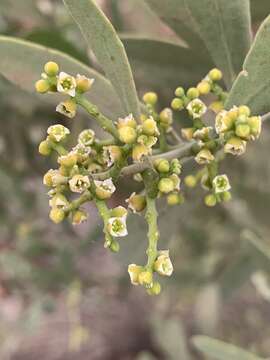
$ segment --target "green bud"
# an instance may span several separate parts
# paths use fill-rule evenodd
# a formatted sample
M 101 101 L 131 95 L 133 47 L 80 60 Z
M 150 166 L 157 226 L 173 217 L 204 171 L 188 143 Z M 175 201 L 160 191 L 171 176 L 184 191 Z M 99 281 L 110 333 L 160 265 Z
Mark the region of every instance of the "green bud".
M 155 167 L 158 172 L 163 173 L 169 172 L 170 168 L 170 165 L 168 160 L 164 159 L 156 159 L 154 163 Z
M 249 107 L 245 105 L 240 106 L 238 107 L 238 111 L 239 115 L 244 115 L 248 117 L 249 117 L 251 112 Z
M 135 129 L 131 127 L 127 126 L 123 126 L 118 130 L 119 132 L 119 137 L 122 142 L 128 144 L 132 144 L 135 142 L 137 137 L 137 133 Z
M 154 282 L 151 288 L 147 290 L 147 293 L 150 295 L 159 295 L 161 291 L 161 286 L 159 282 Z
M 228 191 L 223 192 L 222 194 L 220 194 L 222 201 L 227 202 L 231 200 L 232 196 L 230 192 Z
M 217 81 L 221 80 L 223 75 L 221 71 L 219 69 L 215 68 L 211 70 L 208 75 L 209 75 L 209 78 L 213 81 Z
M 193 99 L 198 98 L 200 94 L 199 95 L 199 90 L 197 89 L 198 88 L 192 87 L 188 89 L 187 93 L 187 97 L 192 100 Z
M 49 76 L 53 76 L 52 77 L 57 75 L 59 71 L 59 67 L 57 63 L 52 61 L 50 61 L 45 64 L 44 69 L 45 73 Z
M 142 129 L 143 133 L 149 136 L 159 135 L 159 132 L 156 121 L 152 118 L 149 118 L 144 121 L 142 125 Z
M 158 98 L 156 93 L 154 92 L 149 92 L 145 93 L 143 97 L 143 101 L 147 104 L 154 105 L 157 103 Z
M 175 186 L 174 181 L 172 179 L 168 178 L 163 178 L 159 181 L 158 186 L 158 188 L 160 192 L 164 193 L 168 193 L 174 190 Z
M 60 223 L 61 222 L 65 219 L 65 214 L 64 210 L 57 208 L 52 208 L 49 215 L 50 219 L 56 224 Z
M 130 197 L 125 201 L 128 203 L 128 207 L 135 213 L 136 213 L 140 212 L 144 210 L 146 206 L 146 198 L 145 196 L 140 194 L 132 193 Z
M 197 88 L 199 92 L 201 95 L 205 95 L 209 94 L 209 93 L 211 90 L 211 86 L 208 81 L 204 81 L 200 82 L 197 86 Z
M 184 203 L 184 199 L 183 195 L 177 192 L 172 192 L 174 193 L 170 193 L 167 197 L 167 204 L 170 206 L 180 205 L 180 204 Z
M 42 141 L 39 145 L 39 149 L 38 149 L 40 154 L 44 156 L 49 156 L 51 153 L 51 149 L 52 151 L 50 144 L 51 143 L 47 140 Z
M 162 127 L 168 128 L 173 122 L 173 114 L 171 109 L 170 108 L 166 108 L 162 110 L 159 115 L 160 117 L 160 123 Z
M 50 88 L 50 85 L 48 81 L 43 79 L 38 80 L 35 84 L 35 88 L 37 92 L 42 94 L 48 92 Z
M 126 208 L 122 206 L 120 206 L 113 208 L 111 211 L 111 216 L 114 217 L 126 217 L 127 215 L 127 210 Z
M 238 137 L 242 139 L 247 140 L 249 139 L 250 132 L 250 128 L 248 124 L 240 124 L 236 126 L 236 128 L 235 132 Z
M 204 201 L 206 206 L 210 207 L 214 207 L 216 205 L 217 199 L 216 201 L 216 196 L 212 194 L 209 194 L 205 196 Z
M 178 87 L 175 91 L 175 96 L 180 97 L 180 98 L 184 96 L 185 94 L 184 88 L 182 87 Z
M 173 171 L 171 172 L 177 175 L 180 175 L 181 173 L 182 166 L 179 160 L 177 159 L 172 159 L 170 166 L 170 170 Z
M 248 124 L 250 127 L 252 141 L 253 140 L 257 138 L 258 138 L 261 132 L 261 127 L 262 123 L 261 118 L 260 116 L 253 116 L 249 118 L 248 119 Z
M 184 180 L 185 185 L 190 188 L 194 188 L 197 184 L 197 180 L 195 176 L 191 175 L 189 175 L 185 177 Z
M 79 92 L 84 93 L 88 91 L 89 91 L 92 86 L 93 82 L 94 84 L 94 79 L 90 79 L 85 76 L 81 75 L 77 75 L 76 80 L 77 87 L 76 88 Z
M 109 247 L 112 252 L 117 253 L 119 252 L 120 248 L 119 242 L 115 240 L 113 240 L 110 245 Z
M 178 98 L 174 98 L 171 103 L 171 108 L 176 111 L 183 109 L 184 105 L 183 101 L 182 100 Z

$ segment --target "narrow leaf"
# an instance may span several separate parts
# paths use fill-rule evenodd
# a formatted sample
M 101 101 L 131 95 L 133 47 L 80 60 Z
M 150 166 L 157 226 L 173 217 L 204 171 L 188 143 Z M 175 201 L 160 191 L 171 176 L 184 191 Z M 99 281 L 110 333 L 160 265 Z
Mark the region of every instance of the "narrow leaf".
M 156 0 L 144 0 L 151 6 L 152 10 L 158 12 L 159 16 L 181 36 L 182 30 L 185 39 L 187 33 L 191 37 L 189 45 L 197 47 L 198 42 L 198 38 L 200 38 L 209 52 L 214 62 L 224 73 L 224 78 L 228 88 L 230 87 L 241 68 L 242 64 L 251 42 L 251 30 L 249 0 L 201 0 L 198 4 L 198 0 L 171 0 L 164 2 Z M 197 42 L 193 45 L 192 40 Z
M 221 341 L 217 340 L 204 336 L 196 336 L 192 338 L 192 340 L 194 345 L 198 350 L 202 352 L 206 355 L 211 357 L 211 359 L 220 360 L 262 360 L 262 358 L 256 356 L 251 353 L 246 351 L 231 344 L 228 344 Z
M 270 78 L 268 75 L 270 71 L 270 16 L 268 16 L 261 26 L 257 33 L 253 44 L 244 62 L 243 69 L 234 83 L 225 106 L 230 109 L 234 105 L 246 104 L 246 105 L 250 106 L 253 113 L 262 114 L 269 112 L 270 108 Z
M 34 92 L 34 84 L 40 77 L 44 63 L 50 60 L 56 61 L 64 71 L 73 74 L 80 73 L 96 80 L 95 84 L 89 93 L 89 99 L 95 104 L 105 113 L 113 117 L 116 117 L 122 114 L 121 107 L 117 97 L 109 81 L 96 71 L 73 58 L 59 51 L 42 46 L 26 41 L 10 37 L 0 36 L 0 74 L 12 83 L 29 92 Z
M 90 0 L 63 0 L 75 21 L 78 25 L 89 46 L 93 51 L 98 61 L 105 72 L 107 77 L 111 82 L 115 89 L 126 113 L 133 113 L 137 118 L 140 114 L 139 107 L 139 103 L 133 78 L 129 62 L 123 45 L 112 25 L 94 1 Z

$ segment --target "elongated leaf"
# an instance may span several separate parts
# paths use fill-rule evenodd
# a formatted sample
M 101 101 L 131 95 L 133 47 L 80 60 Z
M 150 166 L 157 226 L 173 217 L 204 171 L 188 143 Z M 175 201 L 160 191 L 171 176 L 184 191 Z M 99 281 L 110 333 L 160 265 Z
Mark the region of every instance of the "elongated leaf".
M 80 29 L 88 44 L 93 51 L 96 57 L 119 96 L 121 102 L 126 113 L 133 113 L 137 118 L 139 115 L 139 103 L 133 78 L 129 62 L 123 45 L 110 22 L 95 3 L 93 0 L 63 0 Z
M 206 355 L 211 357 L 211 359 L 220 360 L 262 360 L 262 358 L 256 356 L 242 349 L 230 344 L 204 336 L 195 336 L 192 340 L 195 347 Z
M 253 44 L 246 58 L 243 66 L 243 70 L 239 75 L 234 83 L 225 106 L 229 108 L 235 105 L 246 104 L 251 107 L 253 113 L 263 114 L 270 110 L 270 78 L 268 75 L 270 71 L 270 16 L 268 16 L 261 26 L 257 33 Z
M 195 35 L 200 38 L 209 52 L 214 62 L 224 73 L 224 79 L 229 88 L 241 69 L 242 64 L 251 42 L 251 30 L 249 4 L 249 0 L 202 0 L 199 2 L 196 0 L 171 0 L 164 2 L 156 0 L 145 0 L 151 6 L 152 10 L 158 12 L 162 19 L 170 26 L 181 36 L 182 27 L 189 30 L 189 34 Z M 193 46 L 192 41 L 189 45 Z M 197 40 L 195 46 L 199 43 Z M 180 29 L 176 28 L 180 25 Z
M 97 79 L 92 89 L 89 93 L 89 97 L 93 103 L 97 105 L 105 113 L 113 117 L 116 117 L 123 113 L 117 97 L 109 81 L 96 71 L 92 69 L 73 58 L 61 52 L 32 43 L 27 41 L 23 41 L 15 38 L 0 36 L 0 74 L 12 83 L 27 91 L 34 92 L 34 82 L 39 79 L 43 66 L 46 61 L 53 60 L 57 62 L 64 71 L 73 74 L 79 73 Z
M 193 62 L 197 55 L 193 50 L 171 42 L 142 36 L 137 36 L 129 34 L 124 34 L 121 38 L 124 44 L 134 72 L 137 82 L 141 84 L 147 89 L 152 89 L 158 92 L 168 88 L 171 91 L 179 85 L 186 87 L 193 85 L 205 76 L 211 66 L 208 62 L 202 59 L 199 63 Z
M 251 0 L 250 2 L 251 6 L 251 10 L 252 22 L 260 22 L 264 20 L 270 13 L 270 4 L 269 0 L 259 0 L 261 1 L 255 0 Z

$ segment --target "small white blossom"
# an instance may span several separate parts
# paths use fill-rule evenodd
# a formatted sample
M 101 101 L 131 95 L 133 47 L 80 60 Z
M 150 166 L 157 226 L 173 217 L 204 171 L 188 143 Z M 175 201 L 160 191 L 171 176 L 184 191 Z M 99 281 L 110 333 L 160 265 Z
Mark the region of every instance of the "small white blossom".
M 167 276 L 171 276 L 171 275 L 173 272 L 173 266 L 169 256 L 169 250 L 164 250 L 159 252 L 160 254 L 155 262 L 154 267 L 155 271 L 161 275 Z
M 210 126 L 208 127 L 204 127 L 201 129 L 197 129 L 193 134 L 193 138 L 197 140 L 202 140 L 209 137 L 209 136 L 213 129 L 214 128 Z
M 76 104 L 70 101 L 63 101 L 65 102 L 61 102 L 57 105 L 56 110 L 58 113 L 62 114 L 71 119 L 75 117 L 76 113 Z
M 89 90 L 93 84 L 94 84 L 95 80 L 94 78 L 89 78 L 84 75 L 77 74 L 76 79 L 78 81 L 85 81 L 85 83 L 87 83 L 87 86 Z
M 110 197 L 115 191 L 116 189 L 113 183 L 111 178 L 110 178 L 103 181 L 98 180 L 94 180 L 94 184 L 96 188 L 96 193 L 101 199 L 105 199 Z
M 130 277 L 131 283 L 134 285 L 139 285 L 139 282 L 138 277 L 141 271 L 142 271 L 142 267 L 135 264 L 129 264 L 128 268 L 128 272 Z
M 196 162 L 201 165 L 210 163 L 210 162 L 214 160 L 215 158 L 211 152 L 207 149 L 203 149 L 199 151 L 196 156 L 195 159 Z
M 207 109 L 206 105 L 199 99 L 195 99 L 191 101 L 190 101 L 187 107 L 187 109 L 189 113 L 194 119 L 202 117 L 205 113 L 206 113 Z
M 86 189 L 90 187 L 90 181 L 88 177 L 89 176 L 85 176 L 78 174 L 76 175 L 74 175 L 69 181 L 69 185 L 70 189 L 72 192 L 81 193 L 85 191 Z
M 90 146 L 94 143 L 95 137 L 95 132 L 91 129 L 85 129 L 79 134 L 78 139 L 79 144 L 86 146 Z
M 224 152 L 226 153 L 230 153 L 237 156 L 242 155 L 246 150 L 246 146 L 247 142 L 236 137 L 232 137 L 234 138 L 229 139 L 225 145 L 224 148 Z
M 109 218 L 108 222 L 107 227 L 108 232 L 114 237 L 123 237 L 127 235 L 128 233 L 126 223 L 126 216 L 122 216 L 124 217 L 113 217 Z
M 57 91 L 71 96 L 72 97 L 74 97 L 76 94 L 76 79 L 72 76 L 64 72 L 60 72 L 60 73 L 57 80 Z
M 228 115 L 228 111 L 224 110 L 221 110 L 217 115 L 215 119 L 215 129 L 218 134 L 222 133 L 230 129 L 231 126 L 233 122 Z
M 71 134 L 70 133 L 69 129 L 60 124 L 55 124 L 57 125 L 53 125 L 48 128 L 47 132 L 51 139 L 57 142 L 59 142 L 65 139 L 67 135 Z
M 215 193 L 220 193 L 225 192 L 230 190 L 231 188 L 228 177 L 224 174 L 225 175 L 220 175 L 216 176 L 213 180 L 213 185 Z

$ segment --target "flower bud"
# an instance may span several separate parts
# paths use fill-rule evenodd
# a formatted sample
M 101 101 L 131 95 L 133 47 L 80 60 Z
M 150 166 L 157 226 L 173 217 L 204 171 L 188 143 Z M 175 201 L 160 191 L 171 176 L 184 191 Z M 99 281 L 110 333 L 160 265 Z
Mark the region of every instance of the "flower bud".
M 54 208 L 58 208 L 62 209 L 69 205 L 69 202 L 66 197 L 62 194 L 58 193 L 51 198 L 49 202 L 50 207 Z
M 227 175 L 219 175 L 214 178 L 212 183 L 213 185 L 214 190 L 216 194 L 218 193 L 222 193 L 227 191 L 231 189 L 231 187 Z
M 111 211 L 111 216 L 114 217 L 127 217 L 127 215 L 128 213 L 126 208 L 122 206 L 120 206 L 113 208 Z
M 151 117 L 150 118 L 144 121 L 142 125 L 142 132 L 147 135 L 150 136 L 158 135 L 160 134 L 158 129 L 156 121 Z
M 72 150 L 73 153 L 76 154 L 77 158 L 77 163 L 83 163 L 85 161 L 89 160 L 89 156 L 92 151 L 92 148 L 88 146 L 86 146 L 80 143 L 78 143 Z
M 222 72 L 219 69 L 215 68 L 211 70 L 208 75 L 211 80 L 213 81 L 217 81 L 221 80 L 223 75 L 222 76 Z
M 144 195 L 136 194 L 134 191 L 129 198 L 125 201 L 128 203 L 128 208 L 134 213 L 142 212 L 145 209 L 146 205 L 146 198 Z
M 40 154 L 44 156 L 49 156 L 51 153 L 51 149 L 52 151 L 50 144 L 51 143 L 47 140 L 42 141 L 39 145 L 39 149 L 38 149 Z
M 182 129 L 181 130 L 181 134 L 183 138 L 184 139 L 188 141 L 191 141 L 193 138 L 193 134 L 195 130 L 194 128 L 184 128 Z
M 222 193 L 221 196 L 222 201 L 227 202 L 231 200 L 232 196 L 230 192 L 228 191 L 226 191 Z
M 197 85 L 197 88 L 199 92 L 201 95 L 205 95 L 209 94 L 209 93 L 211 90 L 211 86 L 208 81 L 205 81 L 205 80 L 201 82 Z
M 204 164 L 208 164 L 215 159 L 215 158 L 211 152 L 207 148 L 200 150 L 197 154 L 195 158 L 195 160 L 198 164 L 202 165 Z
M 135 264 L 130 264 L 128 267 L 128 271 L 130 278 L 132 284 L 135 285 L 139 285 L 139 275 L 142 271 L 143 270 L 142 266 L 139 266 Z
M 110 250 L 115 253 L 118 253 L 120 249 L 120 247 L 119 243 L 115 240 L 114 240 L 110 243 L 109 248 Z
M 76 79 L 68 74 L 64 72 L 60 72 L 57 82 L 57 91 L 71 96 L 71 97 L 75 97 L 76 93 L 76 88 L 77 84 L 76 83 Z
M 179 160 L 177 159 L 172 159 L 170 166 L 170 168 L 171 172 L 177 175 L 180 175 L 181 173 L 182 166 Z
M 171 109 L 170 108 L 166 108 L 162 110 L 159 115 L 160 119 L 160 125 L 166 128 L 170 126 L 173 122 L 173 114 Z
M 48 128 L 47 132 L 49 136 L 49 139 L 55 142 L 60 142 L 65 140 L 66 138 L 70 133 L 69 129 L 60 124 L 55 124 L 57 125 L 53 125 Z
M 120 129 L 122 127 L 127 127 L 125 126 L 131 127 L 135 129 L 136 129 L 137 125 L 137 123 L 132 114 L 130 114 L 124 118 L 119 118 L 117 124 L 118 129 Z
M 145 93 L 143 97 L 143 101 L 147 104 L 153 105 L 152 106 L 156 104 L 158 99 L 157 94 L 153 92 L 149 92 Z
M 148 271 L 141 271 L 138 276 L 138 280 L 139 284 L 144 286 L 147 287 L 151 287 L 151 286 L 153 282 L 153 277 L 152 272 Z
M 143 158 L 151 153 L 151 150 L 146 146 L 142 144 L 136 144 L 133 148 L 132 153 L 132 157 L 134 162 L 139 162 L 143 160 Z
M 158 186 L 159 192 L 166 193 L 166 194 L 174 190 L 175 186 L 174 181 L 170 178 L 163 178 L 159 181 Z
M 159 274 L 165 276 L 171 276 L 173 272 L 173 266 L 169 256 L 169 250 L 159 251 L 160 255 L 157 258 L 154 264 L 154 270 Z
M 68 99 L 68 100 L 61 102 L 57 105 L 56 110 L 58 112 L 64 115 L 69 118 L 74 118 L 76 114 L 77 106 L 76 101 L 75 103 L 74 99 Z
M 261 117 L 259 116 L 253 116 L 249 118 L 248 119 L 248 124 L 250 128 L 251 135 L 251 139 L 254 140 L 258 138 L 261 132 L 261 128 L 262 124 Z
M 206 206 L 210 207 L 214 207 L 216 205 L 217 199 L 216 201 L 216 196 L 212 194 L 209 194 L 205 196 L 204 201 Z
M 149 295 L 159 295 L 161 291 L 161 286 L 159 282 L 154 282 L 151 288 L 148 289 L 147 292 Z
M 49 214 L 50 219 L 56 224 L 60 223 L 61 222 L 65 219 L 65 214 L 64 210 L 57 208 L 52 208 Z
M 171 174 L 169 178 L 173 181 L 174 185 L 174 190 L 180 191 L 180 185 L 181 181 L 178 175 L 174 174 Z
M 75 165 L 76 165 L 77 161 L 77 154 L 73 151 L 72 151 L 67 154 L 68 155 L 63 155 L 59 157 L 58 158 L 58 163 L 64 167 L 71 168 Z
M 50 88 L 50 85 L 48 81 L 44 79 L 42 79 L 38 80 L 35 84 L 35 88 L 37 92 L 42 94 L 48 92 Z
M 75 210 L 72 214 L 72 224 L 74 225 L 78 225 L 86 221 L 88 217 L 88 215 L 86 211 L 79 209 L 77 210 Z
M 137 135 L 137 133 L 135 129 L 129 126 L 124 126 L 119 129 L 119 137 L 122 142 L 126 144 L 132 144 L 136 141 Z
M 76 174 L 78 175 L 74 175 L 69 181 L 69 186 L 71 191 L 77 193 L 82 193 L 87 189 L 90 187 L 90 181 L 88 177 L 80 174 Z
M 174 193 L 170 193 L 167 197 L 167 203 L 169 206 L 173 206 L 182 204 L 184 202 L 184 198 L 183 195 L 177 192 L 172 192 Z
M 47 75 L 52 77 L 57 75 L 59 71 L 59 67 L 57 63 L 52 61 L 50 61 L 46 63 L 44 67 L 44 70 Z
M 186 186 L 190 188 L 194 188 L 197 184 L 197 180 L 195 176 L 191 175 L 189 175 L 185 177 L 184 180 Z
M 161 173 L 165 173 L 169 172 L 170 168 L 170 164 L 168 160 L 164 159 L 157 159 L 156 161 L 155 159 L 154 165 L 157 171 Z
M 59 184 L 63 183 L 65 178 L 60 174 L 58 170 L 55 170 L 51 169 L 44 175 L 43 180 L 43 184 L 49 187 L 55 186 Z
M 111 236 L 116 237 L 123 237 L 127 235 L 128 233 L 126 225 L 126 216 L 122 217 L 113 217 L 109 218 L 107 226 L 107 229 Z
M 82 93 L 89 91 L 93 84 L 95 80 L 96 79 L 91 78 L 91 79 L 86 77 L 86 76 L 78 74 L 76 77 L 77 90 Z
M 180 87 L 176 88 L 175 92 L 175 96 L 180 97 L 180 98 L 184 96 L 185 94 L 184 88 L 183 87 Z
M 217 114 L 224 109 L 224 105 L 222 101 L 216 101 L 212 102 L 209 106 L 209 108 Z
M 226 153 L 230 153 L 234 155 L 238 156 L 244 153 L 246 149 L 246 141 L 239 139 L 241 138 L 235 137 L 231 137 L 226 143 L 224 147 L 224 152 Z
M 85 129 L 79 134 L 78 139 L 78 143 L 85 146 L 90 146 L 94 143 L 95 137 L 95 132 L 91 129 Z
M 249 117 L 251 112 L 249 107 L 245 105 L 242 105 L 238 107 L 238 113 L 239 115 L 243 115 L 247 117 Z
M 199 99 L 195 99 L 191 101 L 190 101 L 187 107 L 187 109 L 190 115 L 194 119 L 200 118 L 201 117 L 206 113 L 207 109 L 206 105 Z
M 174 98 L 171 103 L 171 108 L 176 111 L 181 110 L 183 109 L 184 105 L 184 104 L 183 100 L 178 98 Z
M 235 133 L 238 137 L 242 139 L 247 140 L 250 138 L 250 128 L 248 124 L 240 124 L 236 126 Z
M 104 181 L 94 180 L 94 184 L 96 188 L 95 191 L 96 195 L 99 199 L 104 200 L 110 198 L 115 191 L 116 189 L 113 183 L 111 178 L 105 180 Z
M 193 87 L 192 87 L 188 89 L 187 92 L 187 96 L 190 100 L 195 99 L 199 97 L 199 90 L 197 88 Z

